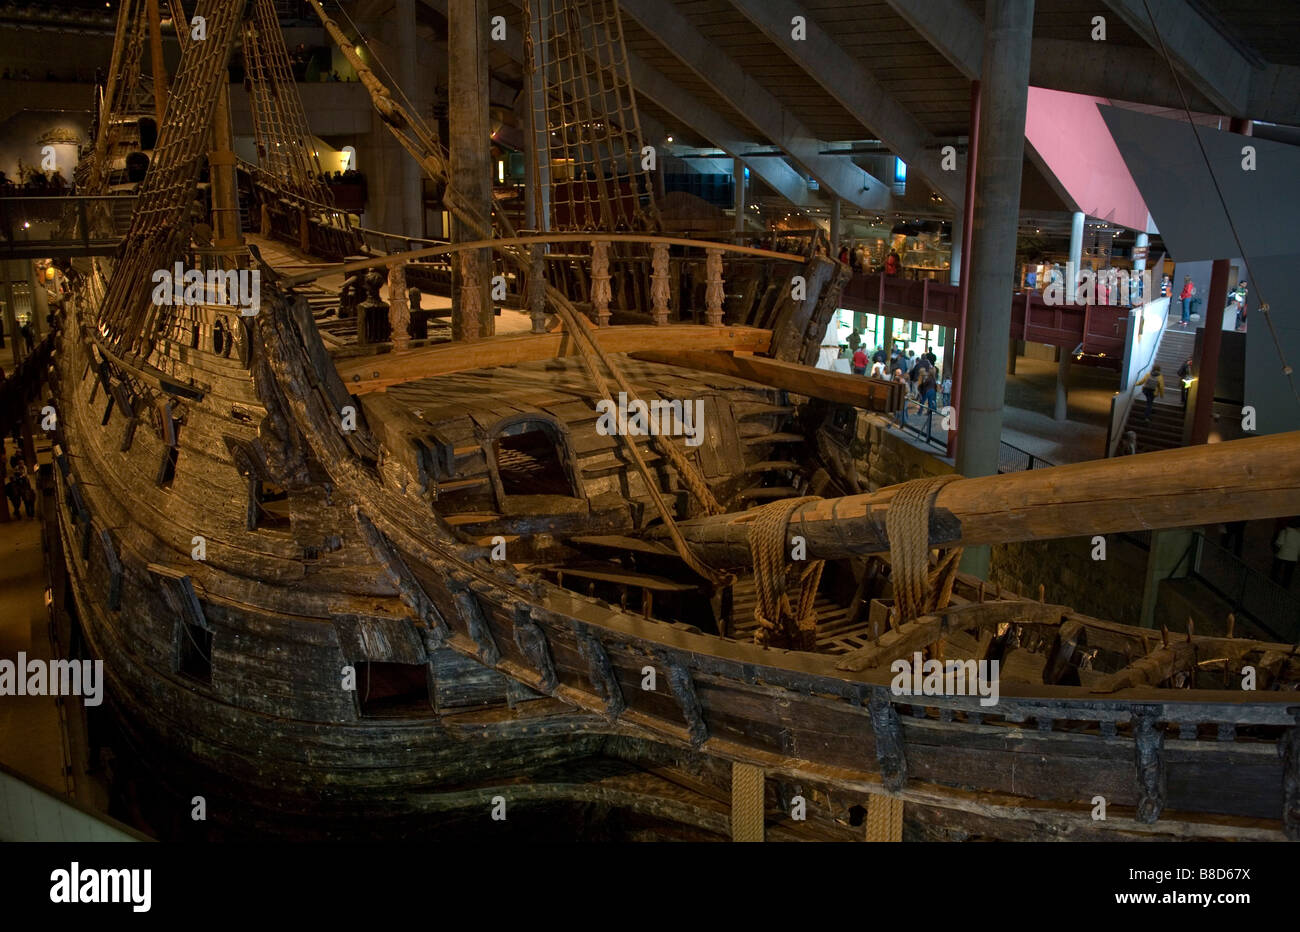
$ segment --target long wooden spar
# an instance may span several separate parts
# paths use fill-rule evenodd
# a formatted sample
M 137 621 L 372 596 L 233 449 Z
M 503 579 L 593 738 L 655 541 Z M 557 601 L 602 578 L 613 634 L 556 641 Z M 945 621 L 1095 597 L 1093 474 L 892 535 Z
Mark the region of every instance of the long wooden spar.
M 930 547 L 971 546 L 1189 526 L 1300 514 L 1300 435 L 1300 431 L 994 476 L 956 480 L 940 488 L 929 527 Z M 809 559 L 835 559 L 890 550 L 885 515 L 899 485 L 875 492 L 811 502 L 793 512 L 786 537 L 803 536 Z M 747 528 L 756 514 L 750 511 L 684 521 L 677 525 L 695 553 L 710 566 L 727 569 L 751 564 Z M 650 537 L 662 536 L 657 528 Z

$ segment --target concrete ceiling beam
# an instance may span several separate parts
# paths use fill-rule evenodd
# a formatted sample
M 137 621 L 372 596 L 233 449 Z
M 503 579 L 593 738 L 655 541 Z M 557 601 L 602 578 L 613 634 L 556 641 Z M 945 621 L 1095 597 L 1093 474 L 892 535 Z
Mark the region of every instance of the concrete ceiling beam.
M 657 0 L 621 0 L 620 7 L 705 82 L 733 108 L 814 178 L 825 191 L 861 209 L 888 209 L 893 201 L 890 187 L 841 156 L 820 154 L 826 143 L 815 138 L 801 120 L 753 78 L 733 59 L 709 40 L 670 4 Z
M 770 41 L 782 48 L 797 64 L 866 128 L 938 191 L 953 208 L 959 210 L 964 197 L 964 159 L 958 159 L 952 171 L 943 171 L 940 147 L 932 134 L 876 80 L 873 74 L 856 58 L 848 53 L 797 3 L 786 0 L 731 0 L 732 5 L 764 33 Z M 806 36 L 799 41 L 791 37 L 791 22 L 795 16 L 803 16 L 806 24 Z

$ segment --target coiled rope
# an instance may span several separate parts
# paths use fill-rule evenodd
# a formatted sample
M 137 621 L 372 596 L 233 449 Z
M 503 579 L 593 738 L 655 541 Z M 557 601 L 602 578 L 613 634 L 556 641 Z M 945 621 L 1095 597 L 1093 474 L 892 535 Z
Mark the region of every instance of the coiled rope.
M 749 526 L 748 541 L 754 568 L 756 601 L 754 618 L 758 624 L 755 634 L 755 644 L 806 650 L 815 650 L 816 616 L 814 605 L 824 564 L 822 560 L 807 561 L 806 567 L 797 572 L 789 566 L 786 551 L 787 531 L 791 515 L 801 505 L 821 499 L 818 495 L 775 501 L 760 507 Z M 790 588 L 798 588 L 796 601 L 791 603 Z
M 941 551 L 936 563 L 932 568 L 929 541 L 929 525 L 935 499 L 943 486 L 962 477 L 957 474 L 912 480 L 902 485 L 890 502 L 886 517 L 886 529 L 890 547 L 891 577 L 898 624 L 906 623 L 947 605 L 950 598 L 962 549 L 957 547 Z

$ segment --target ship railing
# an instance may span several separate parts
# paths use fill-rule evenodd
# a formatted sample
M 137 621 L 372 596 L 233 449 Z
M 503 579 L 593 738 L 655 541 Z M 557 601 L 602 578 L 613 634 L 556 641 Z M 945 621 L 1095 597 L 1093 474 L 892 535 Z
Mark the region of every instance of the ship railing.
M 105 255 L 114 252 L 128 229 L 137 198 L 133 195 L 63 196 L 26 196 L 0 199 L 0 255 L 9 258 L 36 258 L 79 255 Z
M 600 328 L 617 323 L 662 325 L 691 322 L 718 327 L 728 323 L 770 328 L 780 298 L 796 287 L 795 275 L 805 267 L 805 256 L 732 243 L 648 234 L 575 232 L 519 236 L 453 244 L 445 243 L 327 267 L 284 278 L 281 285 L 290 289 L 329 274 L 351 275 L 373 269 L 388 273 L 390 295 L 394 293 L 394 274 L 404 295 L 407 270 L 444 262 L 449 277 L 453 265 L 472 271 L 457 278 L 462 301 L 478 306 L 484 285 L 504 284 L 505 300 L 499 289 L 491 299 L 494 304 L 510 306 L 513 294 L 519 307 L 529 312 L 534 335 L 549 332 L 546 286 L 556 287 Z M 375 287 L 357 327 L 367 344 L 385 344 L 405 326 L 398 310 L 381 303 Z M 766 277 L 729 301 L 724 258 L 733 259 L 733 271 L 758 261 L 766 264 Z M 493 250 L 494 262 L 466 264 L 459 259 L 486 250 Z M 393 348 L 405 348 L 406 339 L 392 340 Z M 490 282 L 494 275 L 502 275 L 504 282 Z

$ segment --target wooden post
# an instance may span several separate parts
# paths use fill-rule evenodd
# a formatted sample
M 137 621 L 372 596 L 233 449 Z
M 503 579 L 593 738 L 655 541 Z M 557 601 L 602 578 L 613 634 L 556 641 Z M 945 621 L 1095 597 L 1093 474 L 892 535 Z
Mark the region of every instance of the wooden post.
M 534 244 L 530 249 L 531 258 L 530 271 L 527 282 L 531 322 L 531 332 L 535 334 L 544 334 L 546 330 L 545 287 L 545 264 L 543 246 Z
M 666 244 L 655 243 L 653 247 L 651 289 L 653 324 L 664 325 L 668 323 L 670 286 L 669 285 L 669 272 L 668 249 Z
M 448 79 L 451 186 L 474 222 L 453 221 L 452 241 L 467 242 L 491 236 L 491 183 L 488 70 L 490 17 L 487 0 L 449 0 L 447 5 L 448 33 Z M 486 249 L 463 254 L 453 263 L 452 326 L 454 340 L 471 341 L 493 335 L 495 326 L 490 290 L 492 251 Z
M 155 110 L 158 131 L 161 133 L 164 119 L 167 97 L 167 77 L 165 69 L 163 54 L 161 22 L 158 0 L 147 0 L 147 14 L 149 21 L 151 69 L 154 88 Z
M 759 767 L 733 761 L 732 775 L 731 832 L 733 842 L 760 842 L 764 840 L 764 771 Z
M 213 244 L 220 249 L 242 246 L 239 207 L 237 197 L 236 160 L 233 150 L 233 137 L 230 117 L 229 88 L 225 83 L 223 74 L 223 84 L 217 95 L 212 121 L 212 148 L 208 155 L 211 172 Z
M 591 299 L 595 323 L 599 326 L 609 326 L 611 317 L 609 306 L 611 296 L 608 243 L 601 241 L 592 241 L 591 289 Z
M 867 807 L 865 840 L 869 842 L 902 842 L 903 798 L 878 794 L 869 794 Z
M 389 319 L 391 330 L 391 338 L 394 353 L 404 351 L 409 345 L 409 329 L 411 314 L 407 291 L 404 263 L 398 262 L 390 267 L 388 279 L 389 299 Z
M 706 250 L 706 323 L 711 326 L 721 326 L 723 322 L 723 303 L 725 295 L 725 290 L 722 275 L 722 250 L 714 248 Z

